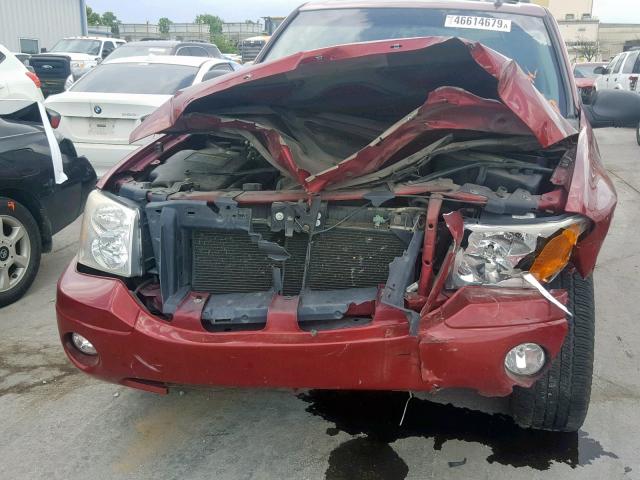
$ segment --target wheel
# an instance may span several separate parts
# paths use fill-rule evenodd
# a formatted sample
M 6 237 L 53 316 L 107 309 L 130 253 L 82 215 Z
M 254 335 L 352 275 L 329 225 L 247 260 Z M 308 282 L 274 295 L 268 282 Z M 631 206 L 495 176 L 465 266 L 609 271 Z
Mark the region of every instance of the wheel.
M 510 399 L 511 413 L 516 423 L 525 428 L 567 432 L 577 431 L 582 425 L 586 416 L 590 399 L 593 368 L 595 324 L 594 290 L 592 277 L 582 278 L 577 272 L 565 270 L 552 283 L 549 287 L 567 289 L 569 302 L 568 307 L 574 316 L 568 319 L 569 328 L 562 348 L 547 373 L 530 388 L 515 387 Z
M 0 197 L 0 307 L 13 303 L 23 296 L 34 280 L 39 267 L 41 254 L 41 240 L 40 231 L 37 223 L 27 208 L 18 202 L 5 197 Z
M 640 144 L 640 124 L 639 124 L 636 130 L 636 139 L 639 146 Z

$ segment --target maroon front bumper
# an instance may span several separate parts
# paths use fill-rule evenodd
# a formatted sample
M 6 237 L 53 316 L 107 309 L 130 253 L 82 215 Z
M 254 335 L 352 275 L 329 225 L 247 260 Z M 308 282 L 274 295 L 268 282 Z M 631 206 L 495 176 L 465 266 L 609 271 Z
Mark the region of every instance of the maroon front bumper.
M 372 322 L 360 327 L 313 332 L 299 330 L 297 323 L 297 298 L 276 297 L 270 307 L 266 327 L 261 331 L 212 333 L 202 327 L 199 318 L 202 302 L 194 302 L 195 296 L 188 297 L 170 322 L 153 316 L 144 309 L 121 281 L 78 273 L 74 261 L 60 279 L 57 297 L 57 319 L 62 342 L 69 359 L 82 371 L 108 381 L 158 391 L 171 384 L 340 389 L 374 389 L 427 391 L 443 388 L 470 388 L 489 396 L 507 396 L 515 385 L 530 386 L 535 378 L 513 378 L 504 369 L 504 356 L 511 348 L 523 342 L 534 342 L 543 346 L 549 358 L 554 358 L 561 347 L 567 330 L 564 314 L 534 291 L 469 287 L 459 290 L 439 308 L 422 318 L 418 336 L 410 336 L 406 318 L 399 310 L 379 304 Z M 99 352 L 97 357 L 86 356 L 75 349 L 69 339 L 71 332 L 77 332 L 90 340 Z M 553 294 L 563 303 L 567 300 L 564 290 Z

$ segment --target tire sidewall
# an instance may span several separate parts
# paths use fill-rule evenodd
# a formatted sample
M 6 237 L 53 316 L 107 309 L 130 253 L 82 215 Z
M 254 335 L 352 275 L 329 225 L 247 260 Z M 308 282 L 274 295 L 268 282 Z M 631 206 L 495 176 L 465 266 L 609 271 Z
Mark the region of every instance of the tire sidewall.
M 0 292 L 0 308 L 15 302 L 23 296 L 32 284 L 38 272 L 42 249 L 42 240 L 39 226 L 30 211 L 23 205 L 17 201 L 7 197 L 0 196 L 0 216 L 9 216 L 14 218 L 20 222 L 24 226 L 28 233 L 31 250 L 31 255 L 26 272 L 21 281 L 9 290 L 4 292 Z

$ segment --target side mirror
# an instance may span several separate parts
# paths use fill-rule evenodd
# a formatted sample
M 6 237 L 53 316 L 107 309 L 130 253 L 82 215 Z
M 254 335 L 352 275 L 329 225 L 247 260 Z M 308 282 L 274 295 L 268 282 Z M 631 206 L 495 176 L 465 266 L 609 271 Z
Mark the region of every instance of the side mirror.
M 47 48 L 42 47 L 40 50 L 41 53 L 45 53 L 47 52 Z
M 601 90 L 595 92 L 591 98 L 591 103 L 583 106 L 586 115 L 593 129 L 594 128 L 619 127 L 626 127 L 635 128 L 640 122 L 640 95 L 634 92 L 618 90 Z
M 600 66 L 599 66 L 594 69 L 593 73 L 599 75 L 603 75 L 607 73 L 607 71 L 606 67 Z

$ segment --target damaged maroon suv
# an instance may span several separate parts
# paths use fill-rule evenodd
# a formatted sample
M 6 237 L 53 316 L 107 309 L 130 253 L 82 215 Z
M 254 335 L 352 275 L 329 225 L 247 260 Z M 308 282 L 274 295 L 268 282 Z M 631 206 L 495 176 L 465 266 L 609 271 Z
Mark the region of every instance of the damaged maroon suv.
M 589 403 L 594 341 L 594 294 L 591 273 L 612 218 L 617 196 L 600 160 L 591 126 L 637 125 L 640 97 L 626 92 L 597 92 L 588 108 L 581 105 L 557 26 L 547 10 L 534 5 L 462 2 L 308 3 L 289 16 L 253 66 L 181 92 L 151 115 L 132 133 L 132 141 L 156 134 L 155 140 L 109 172 L 88 199 L 77 258 L 60 278 L 57 301 L 58 326 L 65 351 L 77 368 L 104 380 L 163 394 L 174 384 L 424 391 L 466 387 L 487 396 L 511 396 L 512 415 L 522 426 L 571 432 L 581 427 Z

